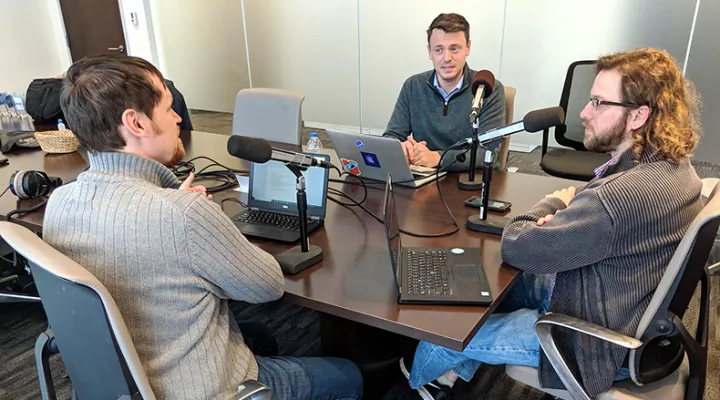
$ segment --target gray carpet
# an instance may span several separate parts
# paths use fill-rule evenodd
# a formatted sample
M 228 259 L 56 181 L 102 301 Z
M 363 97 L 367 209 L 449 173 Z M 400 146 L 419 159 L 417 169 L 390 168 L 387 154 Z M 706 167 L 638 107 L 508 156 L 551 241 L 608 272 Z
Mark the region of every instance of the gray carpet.
M 34 343 L 37 336 L 47 328 L 47 322 L 41 306 L 37 304 L 0 304 L 0 399 L 39 399 L 40 395 L 34 359 Z M 277 341 L 280 355 L 311 356 L 320 354 L 319 319 L 317 312 L 279 301 L 261 305 L 250 305 L 242 303 L 233 303 L 231 307 L 237 320 L 253 320 L 267 324 Z M 539 400 L 545 397 L 543 393 L 518 383 L 506 376 L 502 366 L 483 366 L 470 383 L 457 385 L 456 399 L 520 399 Z M 720 313 L 720 277 L 714 277 L 712 281 L 711 307 L 710 348 L 707 378 L 706 399 L 720 399 L 720 332 L 715 323 Z M 231 114 L 193 111 L 192 117 L 195 130 L 225 134 L 231 134 Z M 508 166 L 519 168 L 518 173 L 544 175 L 539 166 L 540 152 L 538 148 L 532 153 L 511 153 Z M 70 399 L 70 389 L 60 357 L 56 355 L 50 363 L 59 399 Z M 409 389 L 406 382 L 400 380 L 383 396 L 383 400 L 398 399 L 402 400 L 419 399 L 418 395 Z M 701 177 L 720 177 L 720 170 L 718 166 L 694 163 Z M 321 130 L 308 128 L 304 130 L 305 141 L 311 131 L 317 131 L 325 146 L 330 147 L 329 141 Z M 689 308 L 685 319 L 689 321 L 697 318 L 698 306 L 694 302 Z

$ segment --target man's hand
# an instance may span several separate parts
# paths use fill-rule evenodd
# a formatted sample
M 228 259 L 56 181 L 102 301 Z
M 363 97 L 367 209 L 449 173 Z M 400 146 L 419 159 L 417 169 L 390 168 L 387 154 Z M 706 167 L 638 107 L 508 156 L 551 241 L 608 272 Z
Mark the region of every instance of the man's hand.
M 412 164 L 414 160 L 414 151 L 412 143 L 408 140 L 401 142 L 401 144 L 402 148 L 405 156 L 409 164 Z
M 416 165 L 433 168 L 437 166 L 440 160 L 440 156 L 439 152 L 432 151 L 427 148 L 425 144 L 418 144 L 413 147 L 414 151 L 414 160 L 413 164 Z
M 546 195 L 546 198 L 553 197 L 557 198 L 561 200 L 568 206 L 570 201 L 573 199 L 576 193 L 576 188 L 571 186 L 565 189 L 563 189 L 553 192 L 552 194 Z
M 553 214 L 549 214 L 542 218 L 541 218 L 537 221 L 537 225 L 540 226 L 541 226 L 549 222 L 553 219 L 554 215 Z
M 415 155 L 415 146 L 420 145 L 426 146 L 428 142 L 424 141 L 417 142 L 414 138 L 412 134 L 410 134 L 405 142 L 401 142 L 404 153 L 409 164 L 420 165 L 416 164 Z
M 182 183 L 178 190 L 183 190 L 191 192 L 198 192 L 203 194 L 210 200 L 212 200 L 212 194 L 207 194 L 207 190 L 204 186 L 200 185 L 196 186 L 191 186 L 194 180 L 194 174 L 192 171 L 183 183 Z

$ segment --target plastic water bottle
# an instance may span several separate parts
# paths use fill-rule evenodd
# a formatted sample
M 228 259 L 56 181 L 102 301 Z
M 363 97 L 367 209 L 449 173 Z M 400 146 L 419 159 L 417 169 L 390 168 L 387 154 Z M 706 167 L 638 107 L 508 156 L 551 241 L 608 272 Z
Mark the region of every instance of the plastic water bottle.
M 310 153 L 320 153 L 323 148 L 323 147 L 322 143 L 318 137 L 318 136 L 317 132 L 313 132 L 311 133 L 310 134 L 310 138 L 307 143 L 307 152 Z
M 62 119 L 58 119 L 57 125 L 58 131 L 62 131 L 66 129 L 65 125 Z

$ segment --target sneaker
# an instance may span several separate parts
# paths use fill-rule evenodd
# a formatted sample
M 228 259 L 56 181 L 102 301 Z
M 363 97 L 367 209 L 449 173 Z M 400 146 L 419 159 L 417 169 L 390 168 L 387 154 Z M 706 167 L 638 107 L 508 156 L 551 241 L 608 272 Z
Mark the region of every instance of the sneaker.
M 448 386 L 439 383 L 437 380 L 433 380 L 432 382 L 416 389 L 416 390 L 423 400 L 450 400 L 452 397 L 452 388 Z M 411 367 L 411 361 L 401 358 L 399 363 L 402 374 L 409 380 Z

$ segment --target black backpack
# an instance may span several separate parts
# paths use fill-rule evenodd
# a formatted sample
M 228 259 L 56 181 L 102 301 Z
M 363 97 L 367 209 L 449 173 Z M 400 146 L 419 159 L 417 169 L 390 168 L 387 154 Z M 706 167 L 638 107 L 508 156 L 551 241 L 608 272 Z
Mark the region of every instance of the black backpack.
M 27 113 L 33 118 L 35 124 L 43 124 L 56 123 L 58 119 L 64 119 L 59 100 L 62 87 L 62 79 L 52 78 L 47 79 L 36 79 L 32 81 L 27 90 L 25 104 Z

